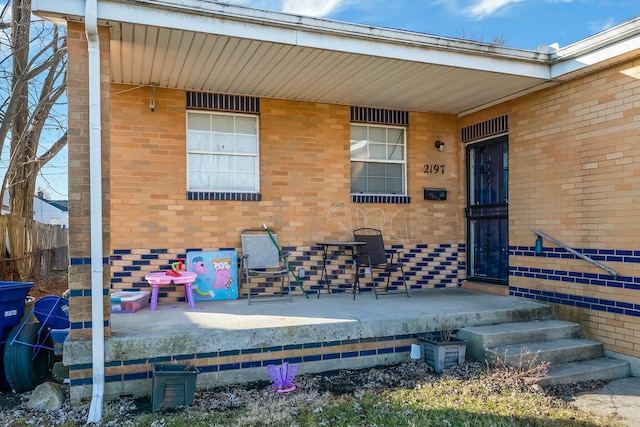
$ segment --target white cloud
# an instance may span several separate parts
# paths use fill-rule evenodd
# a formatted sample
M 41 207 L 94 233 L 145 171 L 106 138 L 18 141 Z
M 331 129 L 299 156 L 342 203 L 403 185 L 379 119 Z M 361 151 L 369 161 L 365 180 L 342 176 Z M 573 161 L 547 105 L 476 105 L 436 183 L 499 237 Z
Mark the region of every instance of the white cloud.
M 345 4 L 345 0 L 283 0 L 282 12 L 315 17 L 325 17 L 338 9 Z
M 481 19 L 493 14 L 500 9 L 513 3 L 518 3 L 523 0 L 481 0 L 476 2 L 468 7 L 464 9 L 464 14 L 470 16 L 474 18 Z
M 600 32 L 608 29 L 614 26 L 615 22 L 613 18 L 607 18 L 606 20 L 602 21 L 589 21 L 588 24 L 589 29 L 595 33 L 599 33 Z
M 226 0 L 225 3 L 265 10 L 279 10 L 286 13 L 316 17 L 324 17 L 336 11 L 352 0 Z
M 443 6 L 452 13 L 465 16 L 472 19 L 482 19 L 495 14 L 502 12 L 502 10 L 511 4 L 519 3 L 525 0 L 433 0 L 430 5 L 437 6 Z

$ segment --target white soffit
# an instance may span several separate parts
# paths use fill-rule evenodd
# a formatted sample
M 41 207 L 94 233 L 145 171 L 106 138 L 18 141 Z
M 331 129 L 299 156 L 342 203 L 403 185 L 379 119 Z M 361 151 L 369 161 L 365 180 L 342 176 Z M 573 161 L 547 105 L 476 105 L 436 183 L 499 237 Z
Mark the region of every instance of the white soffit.
M 98 16 L 101 24 L 111 26 L 111 82 L 130 85 L 150 85 L 155 82 L 161 87 L 207 91 L 338 104 L 370 106 L 461 115 L 550 86 L 567 75 L 581 71 L 600 57 L 579 56 L 587 47 L 578 45 L 566 61 L 556 52 L 550 54 L 415 33 L 284 14 L 198 0 L 98 0 Z M 33 0 L 34 12 L 51 19 L 82 20 L 85 0 Z

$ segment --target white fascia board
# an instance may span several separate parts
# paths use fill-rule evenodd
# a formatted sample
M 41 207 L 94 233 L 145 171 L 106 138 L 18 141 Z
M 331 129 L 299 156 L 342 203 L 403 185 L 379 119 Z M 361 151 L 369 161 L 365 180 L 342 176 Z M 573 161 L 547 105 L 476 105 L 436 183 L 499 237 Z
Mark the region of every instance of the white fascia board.
M 536 78 L 546 80 L 550 79 L 549 54 L 423 34 L 299 16 L 196 0 L 120 0 L 99 0 L 98 5 L 98 18 L 100 22 L 122 22 L 257 40 L 269 42 L 425 63 Z M 45 10 L 66 15 L 82 15 L 84 0 L 59 0 L 55 2 L 43 0 L 35 0 L 39 13 L 46 14 Z
M 597 65 L 598 69 L 615 63 L 617 59 L 626 59 L 629 54 L 640 49 L 640 34 L 636 34 L 635 36 L 609 44 L 594 50 L 589 48 L 575 52 L 557 52 L 557 60 L 551 66 L 551 74 L 552 78 L 561 80 L 569 78 L 575 77 L 575 73 L 582 71 L 589 72 L 594 70 L 593 66 Z
M 404 42 L 391 39 L 384 40 L 347 37 L 339 35 L 299 31 L 296 45 L 327 50 L 338 51 L 422 63 L 469 69 L 536 78 L 546 80 L 551 77 L 548 62 L 536 62 L 502 56 L 476 50 L 462 50 L 453 45 L 449 48 L 441 45 L 423 45 L 416 43 L 408 44 Z
M 67 18 L 74 19 L 84 18 L 85 10 L 85 0 L 58 0 L 54 1 L 48 0 L 32 0 L 32 12 L 37 15 L 57 23 L 62 19 L 66 21 Z

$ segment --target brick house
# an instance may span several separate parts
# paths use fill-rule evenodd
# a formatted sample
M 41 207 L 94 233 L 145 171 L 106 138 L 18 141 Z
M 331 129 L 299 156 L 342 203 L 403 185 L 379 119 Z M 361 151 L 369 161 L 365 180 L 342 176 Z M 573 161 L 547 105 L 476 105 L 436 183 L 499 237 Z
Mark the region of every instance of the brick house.
M 387 242 L 412 253 L 410 288 L 464 287 L 551 303 L 558 317 L 580 323 L 584 335 L 604 342 L 608 351 L 630 358 L 640 358 L 640 250 L 636 210 L 640 205 L 638 132 L 640 128 L 640 19 L 636 18 L 565 48 L 530 51 L 473 42 L 296 16 L 201 1 L 97 1 L 97 16 L 79 0 L 34 3 L 34 13 L 67 26 L 69 57 L 69 161 L 71 340 L 90 339 L 101 303 L 105 337 L 110 337 L 109 292 L 145 288 L 144 273 L 165 267 L 192 249 L 240 249 L 240 230 L 266 223 L 277 229 L 298 267 L 317 273 L 321 260 L 317 240 L 350 238 L 353 229 L 364 225 L 382 229 Z M 93 37 L 100 61 L 92 64 L 87 32 Z M 86 369 L 72 369 L 72 385 L 86 377 Z M 200 143 L 202 134 L 222 142 L 214 147 Z M 305 285 L 316 290 L 319 275 L 310 274 Z M 181 290 L 168 290 L 161 299 L 177 300 Z M 228 148 L 222 140 L 227 137 L 238 145 Z M 96 17 L 96 31 L 84 27 Z M 596 261 L 583 260 L 567 247 Z M 103 238 L 97 252 L 90 243 Z

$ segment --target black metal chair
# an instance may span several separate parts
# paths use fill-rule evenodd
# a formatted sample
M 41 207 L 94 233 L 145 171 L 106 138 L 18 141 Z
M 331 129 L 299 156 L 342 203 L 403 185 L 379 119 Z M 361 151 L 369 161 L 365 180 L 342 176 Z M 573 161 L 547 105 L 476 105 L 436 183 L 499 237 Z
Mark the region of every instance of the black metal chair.
M 266 286 L 251 288 L 251 278 L 277 278 L 281 279 L 281 287 L 280 298 L 288 294 L 288 301 L 292 302 L 292 293 L 290 281 L 290 271 L 287 258 L 289 254 L 280 251 L 277 241 L 277 235 L 264 229 L 246 229 L 241 232 L 242 252 L 242 261 L 241 276 L 246 282 L 248 303 L 252 304 L 252 297 L 256 297 L 260 296 L 260 302 L 275 301 L 275 298 L 267 298 L 265 295 Z M 253 302 L 258 302 L 258 300 L 253 300 Z
M 384 241 L 380 230 L 372 228 L 360 228 L 353 231 L 355 241 L 366 243 L 359 248 L 357 264 L 357 274 L 360 274 L 360 269 L 364 269 L 368 268 L 371 276 L 373 290 L 377 300 L 379 294 L 377 290 L 377 284 L 373 275 L 374 270 L 386 274 L 387 278 L 386 282 L 384 295 L 397 294 L 405 294 L 409 297 L 408 289 L 405 277 L 404 269 L 404 265 L 400 260 L 400 255 L 395 249 L 385 249 Z M 400 272 L 402 282 L 404 286 L 404 291 L 391 285 L 391 275 L 396 272 Z

